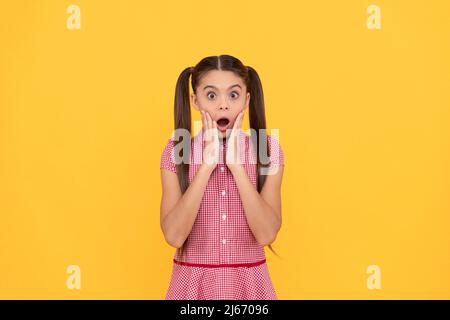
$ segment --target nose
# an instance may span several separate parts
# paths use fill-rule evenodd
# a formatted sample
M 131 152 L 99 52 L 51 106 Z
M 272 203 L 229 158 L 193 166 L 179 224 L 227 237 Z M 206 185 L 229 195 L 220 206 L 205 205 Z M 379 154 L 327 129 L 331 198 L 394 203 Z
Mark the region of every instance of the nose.
M 218 100 L 219 104 L 219 110 L 224 111 L 222 110 L 227 110 L 229 109 L 228 104 L 227 98 L 224 96 L 222 96 L 221 99 Z

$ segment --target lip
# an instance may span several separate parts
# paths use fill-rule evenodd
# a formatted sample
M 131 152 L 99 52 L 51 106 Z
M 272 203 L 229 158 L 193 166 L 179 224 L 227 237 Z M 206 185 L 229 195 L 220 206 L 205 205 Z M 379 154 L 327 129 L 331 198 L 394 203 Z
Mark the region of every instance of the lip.
M 218 119 L 219 120 L 223 118 L 225 118 L 229 120 L 228 124 L 227 125 L 223 127 L 219 126 L 219 125 L 218 123 L 217 125 L 217 127 L 219 131 L 224 132 L 229 128 L 231 124 L 231 120 L 229 118 L 225 117 L 222 117 Z M 216 124 L 217 122 L 216 120 Z

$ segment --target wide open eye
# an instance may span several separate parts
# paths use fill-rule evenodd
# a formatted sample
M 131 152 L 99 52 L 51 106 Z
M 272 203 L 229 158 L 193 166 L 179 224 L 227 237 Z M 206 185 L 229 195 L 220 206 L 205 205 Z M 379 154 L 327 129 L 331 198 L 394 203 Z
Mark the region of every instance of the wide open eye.
M 211 91 L 207 93 L 207 97 L 210 99 L 214 99 L 216 95 L 214 92 Z
M 234 91 L 230 94 L 232 98 L 233 99 L 237 99 L 239 97 L 239 93 L 235 91 Z

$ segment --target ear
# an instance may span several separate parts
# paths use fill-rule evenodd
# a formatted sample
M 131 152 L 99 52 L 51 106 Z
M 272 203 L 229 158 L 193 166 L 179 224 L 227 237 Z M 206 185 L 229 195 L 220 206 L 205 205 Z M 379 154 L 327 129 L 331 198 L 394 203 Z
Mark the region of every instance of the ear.
M 249 105 L 250 99 L 250 94 L 251 93 L 247 92 L 246 97 L 246 107 L 250 106 Z
M 195 93 L 191 93 L 190 99 L 191 101 L 191 105 L 198 111 L 200 111 L 198 104 L 198 102 L 197 97 Z

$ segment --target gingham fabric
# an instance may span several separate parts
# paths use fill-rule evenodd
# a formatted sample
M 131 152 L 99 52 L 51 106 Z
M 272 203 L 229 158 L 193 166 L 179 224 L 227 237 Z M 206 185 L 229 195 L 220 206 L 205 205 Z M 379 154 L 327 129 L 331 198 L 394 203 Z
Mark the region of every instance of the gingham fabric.
M 248 225 L 239 193 L 232 174 L 228 168 L 225 161 L 227 145 L 226 140 L 220 140 L 220 156 L 218 165 L 212 173 L 209 180 L 195 221 L 191 231 L 185 243 L 182 255 L 179 249 L 175 251 L 172 274 L 166 299 L 183 299 L 187 300 L 252 299 L 277 299 L 269 274 L 265 258 L 264 248 L 256 240 Z M 256 189 L 256 159 L 252 146 L 252 142 L 249 135 L 240 130 L 239 141 L 241 148 L 241 160 L 247 174 Z M 189 174 L 189 182 L 191 182 L 202 162 L 204 143 L 202 129 L 198 134 L 192 139 Z M 270 163 L 269 170 L 276 170 L 278 166 L 284 165 L 284 155 L 280 145 L 276 138 L 268 135 L 270 155 Z M 161 157 L 160 167 L 176 173 L 173 138 L 169 138 Z

